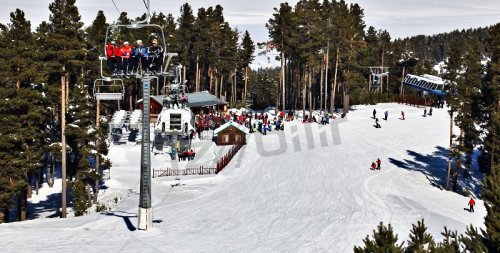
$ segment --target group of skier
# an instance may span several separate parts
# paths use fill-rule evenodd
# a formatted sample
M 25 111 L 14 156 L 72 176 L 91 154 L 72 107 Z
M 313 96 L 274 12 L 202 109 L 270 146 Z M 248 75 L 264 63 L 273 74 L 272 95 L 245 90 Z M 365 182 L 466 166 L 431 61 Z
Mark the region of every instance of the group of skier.
M 381 161 L 382 160 L 378 159 L 376 161 L 371 164 L 371 168 L 369 169 L 374 170 L 380 170 L 381 168 Z
M 427 108 L 424 108 L 423 118 L 424 117 L 428 116 L 426 115 L 432 116 L 432 112 L 433 110 L 431 106 L 428 113 L 427 112 Z
M 135 73 L 139 73 L 139 65 L 146 73 L 155 75 L 159 72 L 161 72 L 161 65 L 162 65 L 164 49 L 159 45 L 157 39 L 152 39 L 152 45 L 147 49 L 141 40 L 137 40 L 132 46 L 128 41 L 119 40 L 117 45 L 116 41 L 110 41 L 106 46 L 106 58 L 108 66 L 113 76 L 125 76 L 132 75 Z

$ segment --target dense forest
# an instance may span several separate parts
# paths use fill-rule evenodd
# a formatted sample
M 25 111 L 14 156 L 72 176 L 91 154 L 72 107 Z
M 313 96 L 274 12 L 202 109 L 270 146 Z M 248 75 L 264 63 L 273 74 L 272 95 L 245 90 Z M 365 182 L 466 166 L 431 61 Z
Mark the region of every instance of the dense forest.
M 442 76 L 447 82 L 447 101 L 453 121 L 459 126 L 460 132 L 451 134 L 450 168 L 447 189 L 463 193 L 459 186 L 459 180 L 467 180 L 468 171 L 473 168 L 473 156 L 476 151 L 480 154 L 477 163 L 480 170 L 486 174 L 484 198 L 487 208 L 486 231 L 478 237 L 493 252 L 500 249 L 499 221 L 500 195 L 500 158 L 499 154 L 500 111 L 500 23 L 490 27 L 456 31 L 429 36 L 422 35 L 406 38 L 392 38 L 388 32 L 365 24 L 362 6 L 341 1 L 300 0 L 294 7 L 285 2 L 276 7 L 266 26 L 269 33 L 269 41 L 259 43 L 261 50 L 277 51 L 281 67 L 276 69 L 248 69 L 257 51 L 249 33 L 238 31 L 225 20 L 222 6 L 199 8 L 196 14 L 189 4 L 181 5 L 179 18 L 160 12 L 151 14 L 151 23 L 161 26 L 165 34 L 166 51 L 179 53 L 175 63 L 183 65 L 183 75 L 191 92 L 207 91 L 228 101 L 232 107 L 251 106 L 258 109 L 273 105 L 280 110 L 322 110 L 332 113 L 342 108 L 342 117 L 348 116 L 350 105 L 394 101 L 397 96 L 422 96 L 401 84 L 405 74 L 433 74 Z M 22 10 L 14 10 L 10 15 L 10 23 L 0 25 L 0 52 L 3 56 L 0 60 L 0 193 L 0 218 L 8 223 L 11 210 L 18 210 L 17 220 L 27 219 L 27 200 L 43 181 L 52 186 L 62 159 L 67 160 L 67 180 L 71 189 L 70 199 L 77 215 L 83 215 L 91 204 L 96 203 L 101 171 L 113 165 L 103 157 L 108 153 L 106 121 L 96 115 L 96 101 L 92 98 L 93 82 L 99 75 L 99 55 L 103 55 L 105 40 L 145 41 L 147 45 L 154 38 L 161 39 L 160 33 L 153 30 L 116 29 L 105 39 L 108 23 L 127 24 L 146 17 L 130 17 L 123 11 L 117 21 L 108 21 L 102 11 L 97 12 L 94 21 L 86 27 L 82 22 L 74 0 L 55 0 L 49 5 L 50 17 L 34 29 Z M 100 104 L 105 117 L 117 109 L 134 110 L 141 90 L 139 80 L 129 79 L 125 81 L 126 89 L 124 102 Z M 369 70 L 371 66 L 388 67 L 388 77 L 376 91 L 369 88 Z M 62 156 L 62 137 L 66 137 L 66 154 Z M 385 226 L 381 225 L 378 230 L 385 235 L 390 234 Z M 439 72 L 435 65 L 445 66 Z M 61 125 L 63 115 L 67 124 Z M 418 231 L 424 231 L 422 222 Z M 377 251 L 370 248 L 365 252 Z

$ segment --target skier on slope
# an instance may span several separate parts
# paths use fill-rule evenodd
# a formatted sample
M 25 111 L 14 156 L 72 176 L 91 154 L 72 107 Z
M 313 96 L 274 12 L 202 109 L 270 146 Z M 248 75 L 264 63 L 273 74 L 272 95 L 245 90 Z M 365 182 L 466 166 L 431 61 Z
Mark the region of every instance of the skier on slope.
M 375 120 L 376 116 L 376 110 L 374 108 L 373 113 L 373 117 Z
M 474 208 L 475 202 L 473 198 L 471 196 L 471 200 L 470 198 L 468 205 L 469 205 L 469 210 L 470 212 L 474 212 Z
M 385 111 L 384 114 L 385 118 L 384 118 L 387 122 L 388 115 L 388 111 Z
M 423 118 L 424 117 L 428 116 L 427 115 L 427 109 L 425 107 L 424 112 Z
M 429 110 L 429 116 L 432 116 L 432 106 Z
M 375 127 L 377 128 L 381 128 L 380 123 L 379 125 L 379 120 L 377 117 L 375 120 Z
M 377 166 L 376 168 L 376 164 L 374 161 L 371 166 L 371 170 L 376 170 Z
M 405 120 L 405 116 L 404 111 L 401 112 L 402 118 L 402 120 Z
M 377 159 L 376 164 L 377 162 L 377 170 L 380 170 L 381 168 L 381 163 L 380 159 Z

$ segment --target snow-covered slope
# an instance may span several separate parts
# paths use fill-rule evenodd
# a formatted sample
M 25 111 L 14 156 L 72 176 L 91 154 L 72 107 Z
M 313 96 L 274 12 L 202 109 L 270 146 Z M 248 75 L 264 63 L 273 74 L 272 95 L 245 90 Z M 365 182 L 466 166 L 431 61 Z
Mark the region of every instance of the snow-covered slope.
M 154 228 L 149 231 L 135 231 L 138 198 L 140 146 L 113 146 L 110 151 L 113 166 L 107 191 L 100 197 L 109 199 L 119 195 L 123 199 L 109 214 L 93 214 L 75 218 L 34 220 L 0 225 L 0 252 L 38 251 L 79 252 L 91 250 L 101 252 L 350 252 L 354 245 L 360 245 L 363 238 L 375 228 L 379 221 L 392 224 L 401 241 L 406 240 L 412 224 L 423 217 L 431 232 L 437 239 L 444 226 L 463 232 L 468 224 L 481 227 L 486 213 L 482 201 L 477 201 L 476 213 L 466 212 L 468 198 L 438 188 L 443 182 L 447 159 L 449 117 L 445 109 L 434 109 L 433 116 L 422 117 L 423 109 L 394 104 L 382 104 L 375 106 L 358 106 L 343 122 L 324 127 L 316 124 L 288 123 L 284 132 L 271 132 L 266 136 L 252 134 L 247 144 L 220 175 L 200 178 L 181 178 L 182 187 L 170 187 L 173 178 L 153 178 L 153 198 Z M 381 129 L 374 128 L 374 122 L 371 118 L 374 107 L 380 116 L 385 110 L 389 110 L 389 121 L 380 120 Z M 382 171 L 371 171 L 368 166 L 379 157 L 382 161 Z M 398 119 L 403 109 L 407 120 Z M 478 191 L 470 185 L 471 192 Z M 332 122 L 342 121 L 338 118 Z

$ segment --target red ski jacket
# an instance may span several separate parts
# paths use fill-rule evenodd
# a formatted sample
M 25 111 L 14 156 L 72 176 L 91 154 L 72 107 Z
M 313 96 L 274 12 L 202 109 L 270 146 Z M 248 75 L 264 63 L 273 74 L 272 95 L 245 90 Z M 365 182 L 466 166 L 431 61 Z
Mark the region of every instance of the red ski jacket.
M 474 206 L 475 204 L 475 203 L 474 199 L 470 199 L 469 204 L 469 206 Z
M 106 48 L 107 57 L 121 57 L 122 55 L 122 53 L 119 47 L 115 45 L 109 44 L 108 44 Z

